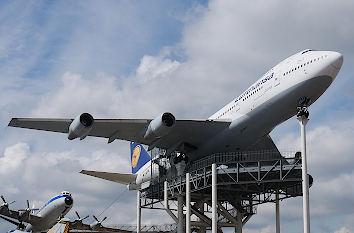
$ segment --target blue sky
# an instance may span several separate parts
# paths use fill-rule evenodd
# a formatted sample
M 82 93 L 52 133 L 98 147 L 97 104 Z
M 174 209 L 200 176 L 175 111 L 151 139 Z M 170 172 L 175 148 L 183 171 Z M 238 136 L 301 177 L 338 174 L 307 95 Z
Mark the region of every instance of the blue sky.
M 354 176 L 354 161 L 353 150 L 354 124 L 353 115 L 354 85 L 352 67 L 354 60 L 354 27 L 354 4 L 348 1 L 267 1 L 238 2 L 230 1 L 77 1 L 0 1 L 0 101 L 0 193 L 9 199 L 17 199 L 14 208 L 22 208 L 27 199 L 39 206 L 65 188 L 74 194 L 75 208 L 82 215 L 99 213 L 126 187 L 85 177 L 77 172 L 84 168 L 89 169 L 129 172 L 129 143 L 117 141 L 108 145 L 104 139 L 88 138 L 82 141 L 68 141 L 65 135 L 10 128 L 6 126 L 12 117 L 74 117 L 81 112 L 90 112 L 95 117 L 126 118 L 152 118 L 162 112 L 171 111 L 179 118 L 204 118 L 210 116 L 229 101 L 237 96 L 271 67 L 292 54 L 307 48 L 340 51 L 344 57 L 343 67 L 336 80 L 326 92 L 311 108 L 311 119 L 308 125 L 309 133 L 309 169 L 315 180 L 311 193 L 312 232 L 333 232 L 337 233 L 354 232 L 354 216 L 350 207 L 354 202 L 354 185 L 351 181 Z M 135 196 L 125 190 L 119 203 L 105 213 L 110 223 L 135 223 Z M 283 230 L 290 233 L 302 231 L 301 198 L 281 202 L 281 224 Z M 298 148 L 298 122 L 292 118 L 274 130 L 271 135 L 279 147 L 286 149 Z M 247 223 L 245 232 L 274 232 L 274 206 L 269 204 L 258 208 L 258 214 Z M 143 210 L 143 223 L 156 223 L 157 217 L 152 218 L 148 211 Z M 13 227 L 0 219 L 0 231 L 8 231 Z M 159 218 L 172 222 L 163 211 L 156 213 Z

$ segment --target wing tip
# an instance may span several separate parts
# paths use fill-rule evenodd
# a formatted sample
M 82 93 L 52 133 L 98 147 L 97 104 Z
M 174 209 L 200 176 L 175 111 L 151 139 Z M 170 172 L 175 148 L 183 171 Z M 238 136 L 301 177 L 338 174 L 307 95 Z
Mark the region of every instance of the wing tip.
M 87 170 L 81 170 L 79 173 L 88 175 L 89 171 Z
M 19 118 L 12 118 L 9 123 L 8 126 L 10 126 L 15 127 L 16 125 L 17 119 Z

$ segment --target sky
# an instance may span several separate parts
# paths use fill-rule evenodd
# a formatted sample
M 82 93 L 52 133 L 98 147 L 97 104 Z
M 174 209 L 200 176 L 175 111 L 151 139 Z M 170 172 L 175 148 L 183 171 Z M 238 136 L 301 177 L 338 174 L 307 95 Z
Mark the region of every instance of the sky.
M 84 140 L 67 141 L 67 135 L 6 127 L 12 117 L 59 117 L 72 118 L 85 111 L 98 118 L 153 118 L 162 112 L 171 111 L 177 118 L 198 119 L 207 118 L 238 95 L 277 63 L 291 55 L 307 48 L 338 51 L 344 55 L 343 66 L 335 81 L 319 100 L 310 107 L 310 120 L 308 124 L 308 168 L 315 181 L 310 191 L 311 232 L 354 233 L 354 142 L 354 76 L 352 70 L 354 62 L 354 2 L 343 0 L 304 1 L 276 0 L 262 1 L 258 0 L 241 2 L 232 0 L 190 1 L 80 1 L 0 1 L 0 192 L 8 201 L 17 200 L 11 207 L 15 209 L 23 208 L 27 199 L 38 208 L 53 196 L 64 190 L 70 191 L 74 199 L 74 208 L 66 217 L 75 219 L 74 213 L 75 209 L 83 216 L 94 214 L 101 217 L 108 216 L 107 223 L 135 223 L 135 191 L 127 191 L 125 186 L 84 176 L 78 173 L 81 169 L 103 170 L 114 172 L 130 172 L 129 142 L 118 141 L 107 145 L 107 140 L 88 137 Z M 282 201 L 280 207 L 282 232 L 302 232 L 302 198 L 298 197 Z M 297 120 L 292 118 L 273 130 L 271 135 L 278 147 L 285 150 L 298 149 L 300 132 Z M 275 231 L 275 204 L 266 204 L 259 207 L 255 216 L 245 225 L 244 232 L 249 233 L 259 232 L 266 233 Z M 142 214 L 142 224 L 173 222 L 164 211 L 153 212 L 143 209 Z M 5 232 L 15 227 L 0 219 L 0 232 Z M 115 200 L 114 204 L 100 215 Z

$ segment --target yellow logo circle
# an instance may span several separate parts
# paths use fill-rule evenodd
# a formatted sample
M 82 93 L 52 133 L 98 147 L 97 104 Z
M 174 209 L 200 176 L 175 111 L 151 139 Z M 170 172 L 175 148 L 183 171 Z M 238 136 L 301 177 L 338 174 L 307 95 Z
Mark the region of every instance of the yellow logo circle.
M 136 167 L 140 156 L 141 150 L 141 146 L 139 145 L 135 147 L 133 152 L 132 159 L 132 167 L 134 168 Z

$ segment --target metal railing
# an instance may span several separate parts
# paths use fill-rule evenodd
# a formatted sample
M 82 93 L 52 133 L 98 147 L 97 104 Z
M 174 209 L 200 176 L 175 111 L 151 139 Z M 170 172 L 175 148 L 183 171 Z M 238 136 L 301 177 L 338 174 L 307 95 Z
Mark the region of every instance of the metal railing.
M 253 162 L 264 161 L 262 162 L 282 159 L 289 162 L 294 159 L 295 152 L 291 151 L 283 152 L 281 154 L 276 150 L 262 150 L 260 151 L 253 151 L 239 152 L 217 153 L 213 154 L 207 157 L 194 162 L 188 169 L 190 171 L 194 171 L 204 167 L 210 166 L 214 163 L 219 164 L 226 164 L 238 162 Z
M 173 223 L 169 224 L 165 224 L 157 225 L 150 224 L 152 225 L 142 225 L 140 231 L 143 232 L 176 232 L 177 228 L 177 224 Z M 128 231 L 136 232 L 137 230 L 137 226 L 134 224 L 110 224 L 112 225 L 107 225 L 107 226 L 112 228 L 121 230 Z

